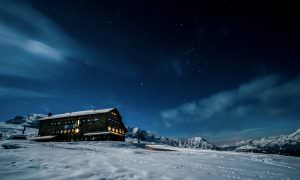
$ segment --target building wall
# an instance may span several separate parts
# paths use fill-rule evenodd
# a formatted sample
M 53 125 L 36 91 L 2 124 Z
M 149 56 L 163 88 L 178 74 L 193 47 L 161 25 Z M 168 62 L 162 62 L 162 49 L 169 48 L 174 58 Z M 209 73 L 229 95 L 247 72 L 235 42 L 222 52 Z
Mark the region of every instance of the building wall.
M 73 117 L 63 118 L 58 119 L 44 120 L 40 121 L 40 125 L 39 134 L 41 136 L 56 135 L 60 140 L 64 139 L 65 140 L 102 140 L 107 138 L 107 140 L 120 140 L 125 141 L 125 134 L 127 131 L 124 125 L 120 116 L 117 111 L 113 111 L 108 113 L 102 114 L 89 115 Z M 95 137 L 87 136 L 89 137 L 84 136 L 84 133 L 97 132 L 103 132 L 103 131 L 107 132 L 108 131 L 112 132 L 113 134 L 109 136 L 103 137 Z
M 89 132 L 100 131 L 104 131 L 108 128 L 107 127 L 106 115 L 102 114 L 97 114 L 99 115 L 92 115 L 75 117 L 65 118 L 46 120 L 42 120 L 40 123 L 39 135 L 43 136 L 48 135 L 70 134 L 81 134 Z M 75 130 L 78 129 L 78 131 Z

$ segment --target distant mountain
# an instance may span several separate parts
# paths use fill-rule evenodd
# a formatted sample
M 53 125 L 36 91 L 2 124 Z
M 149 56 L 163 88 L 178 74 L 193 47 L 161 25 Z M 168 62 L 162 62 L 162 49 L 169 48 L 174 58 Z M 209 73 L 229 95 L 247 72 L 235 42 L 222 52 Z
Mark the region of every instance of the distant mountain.
M 46 117 L 46 115 L 42 114 L 30 114 L 32 115 L 22 116 L 17 116 L 12 119 L 10 119 L 6 121 L 5 122 L 5 123 L 10 124 L 15 124 L 22 125 L 28 127 L 37 128 L 38 126 L 38 121 L 35 121 L 38 119 L 44 117 Z
M 204 138 L 200 137 L 185 138 L 181 138 L 175 139 L 177 138 L 171 138 L 162 136 L 158 136 L 148 131 L 143 130 L 136 127 L 127 127 L 128 131 L 126 135 L 126 137 L 128 141 L 136 140 L 144 142 L 155 143 L 157 143 L 169 145 L 176 147 L 190 148 L 209 149 L 214 149 L 216 146 L 206 141 Z
M 44 117 L 47 115 L 39 114 L 30 114 L 32 115 L 24 116 L 16 116 L 16 117 L 3 122 L 0 122 L 0 133 L 1 133 L 3 137 L 8 137 L 12 135 L 18 135 L 22 134 L 25 126 L 26 128 L 24 134 L 27 135 L 32 136 L 37 135 L 37 129 L 39 125 L 37 119 L 42 118 L 40 117 Z
M 216 146 L 210 143 L 203 138 L 201 137 L 194 137 L 190 138 L 183 138 L 179 139 L 179 145 L 177 146 L 181 147 L 192 148 L 209 149 L 215 149 L 216 147 Z
M 6 123 L 13 124 L 22 124 L 26 122 L 26 118 L 22 116 L 17 116 L 12 119 L 7 120 Z
M 231 150 L 239 152 L 248 152 L 267 153 L 278 154 L 287 155 L 300 156 L 300 128 L 293 133 L 288 135 L 284 135 L 267 137 L 259 138 L 261 139 L 242 141 L 236 144 L 225 148 L 221 148 L 221 150 Z

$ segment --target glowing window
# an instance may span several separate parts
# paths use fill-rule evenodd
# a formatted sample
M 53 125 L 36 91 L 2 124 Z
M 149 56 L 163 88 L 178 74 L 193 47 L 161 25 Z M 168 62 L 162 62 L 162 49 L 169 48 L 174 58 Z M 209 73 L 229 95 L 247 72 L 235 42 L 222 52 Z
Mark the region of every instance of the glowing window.
M 115 128 L 112 128 L 112 131 L 115 132 Z
M 79 129 L 77 127 L 75 130 L 75 133 L 79 133 Z
M 116 129 L 117 134 L 118 133 L 118 129 Z
M 111 131 L 111 127 L 109 126 L 108 125 L 108 130 Z

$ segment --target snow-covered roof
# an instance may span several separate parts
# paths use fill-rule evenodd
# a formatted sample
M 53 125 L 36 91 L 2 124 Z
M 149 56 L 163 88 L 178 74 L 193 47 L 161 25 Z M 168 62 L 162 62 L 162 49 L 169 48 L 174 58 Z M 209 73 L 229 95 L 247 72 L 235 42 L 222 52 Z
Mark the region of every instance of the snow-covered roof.
M 85 133 L 83 134 L 86 136 L 99 135 L 112 134 L 112 132 L 107 132 L 109 131 L 99 132 L 101 131 L 97 132 Z
M 70 117 L 79 116 L 88 115 L 97 114 L 106 113 L 111 111 L 115 109 L 116 108 L 110 108 L 106 109 L 92 110 L 89 110 L 73 112 L 66 113 L 53 115 L 38 119 L 41 120 L 47 120 L 61 118 Z
M 46 140 L 51 139 L 57 136 L 38 136 L 36 137 L 30 138 L 30 140 Z

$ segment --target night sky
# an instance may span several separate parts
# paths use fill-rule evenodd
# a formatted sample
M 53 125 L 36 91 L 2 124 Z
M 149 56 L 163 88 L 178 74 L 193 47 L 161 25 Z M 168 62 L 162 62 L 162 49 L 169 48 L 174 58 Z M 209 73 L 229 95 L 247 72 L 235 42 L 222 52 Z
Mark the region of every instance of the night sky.
M 139 127 L 159 134 L 173 137 L 186 136 L 203 136 L 214 142 L 237 140 L 291 132 L 300 127 L 300 38 L 299 13 L 296 5 L 271 1 L 243 1 L 239 3 L 232 1 L 186 1 L 168 0 L 146 1 L 142 0 L 132 1 L 68 1 L 39 0 L 35 1 L 0 1 L 0 120 L 6 120 L 17 115 L 25 115 L 33 113 L 60 113 L 90 109 L 117 107 L 122 115 L 126 124 Z

